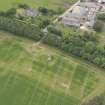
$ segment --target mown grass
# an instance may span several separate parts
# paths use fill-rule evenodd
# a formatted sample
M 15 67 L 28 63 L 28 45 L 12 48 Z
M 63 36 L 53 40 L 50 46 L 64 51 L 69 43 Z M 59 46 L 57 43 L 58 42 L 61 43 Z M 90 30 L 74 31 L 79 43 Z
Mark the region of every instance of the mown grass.
M 1 0 L 0 3 L 0 10 L 5 10 L 11 7 L 12 6 L 14 6 L 18 3 L 23 3 L 28 4 L 33 7 L 41 7 L 41 6 L 50 8 L 51 9 L 55 9 L 53 10 L 60 8 L 58 7 L 65 8 L 66 8 L 68 4 L 74 3 L 76 0 Z
M 101 93 L 105 90 L 105 85 L 104 81 L 105 81 L 104 73 L 92 67 L 74 59 L 66 56 L 64 58 L 63 54 L 56 50 L 52 48 L 50 48 L 44 45 L 39 44 L 29 40 L 13 36 L 13 35 L 4 32 L 0 32 L 0 105 L 76 105 L 82 102 L 83 101 L 88 100 Z

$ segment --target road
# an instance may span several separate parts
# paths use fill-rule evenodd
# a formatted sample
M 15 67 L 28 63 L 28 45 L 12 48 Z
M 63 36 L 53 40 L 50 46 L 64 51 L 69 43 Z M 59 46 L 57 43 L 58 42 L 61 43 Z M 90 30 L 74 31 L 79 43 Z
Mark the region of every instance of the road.
M 80 0 L 77 1 L 77 2 L 68 9 L 61 15 L 54 20 L 53 22 L 54 24 L 58 21 L 59 17 L 64 17 L 65 15 L 66 14 L 70 11 L 77 5 L 80 3 Z M 42 32 L 47 33 L 47 28 L 48 26 L 42 30 L 44 31 Z
M 58 18 L 53 21 L 53 23 L 56 23 L 58 21 L 59 17 L 64 17 L 65 15 L 66 14 L 71 11 L 74 7 L 80 3 L 80 0 L 78 0 L 75 4 L 65 11 L 65 13 L 64 13 L 58 17 Z

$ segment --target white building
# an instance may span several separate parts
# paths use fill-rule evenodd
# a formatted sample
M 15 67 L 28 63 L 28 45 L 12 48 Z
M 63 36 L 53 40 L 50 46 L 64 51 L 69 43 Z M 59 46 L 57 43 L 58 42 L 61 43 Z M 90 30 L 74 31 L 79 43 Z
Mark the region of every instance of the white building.
M 61 23 L 65 25 L 63 26 L 72 26 L 77 27 L 86 26 L 92 28 L 93 27 L 96 20 L 97 14 L 99 11 L 100 7 L 101 6 L 96 3 L 92 2 L 81 2 L 73 8 L 72 9 L 71 11 L 67 12 L 62 16 L 64 17 L 61 17 Z
M 105 3 L 105 0 L 98 0 L 99 3 Z

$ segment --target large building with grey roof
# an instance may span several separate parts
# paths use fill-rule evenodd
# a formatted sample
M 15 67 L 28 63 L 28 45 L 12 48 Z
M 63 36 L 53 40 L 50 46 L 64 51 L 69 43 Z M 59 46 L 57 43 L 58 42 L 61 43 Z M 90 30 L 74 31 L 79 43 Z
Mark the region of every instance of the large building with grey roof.
M 65 13 L 64 14 L 61 18 L 60 16 L 61 20 L 61 22 L 64 26 L 68 26 L 81 27 L 82 26 L 93 27 L 93 25 L 94 25 L 97 14 L 100 8 L 100 5 L 98 3 L 92 2 L 81 2 L 76 5 L 69 11 Z

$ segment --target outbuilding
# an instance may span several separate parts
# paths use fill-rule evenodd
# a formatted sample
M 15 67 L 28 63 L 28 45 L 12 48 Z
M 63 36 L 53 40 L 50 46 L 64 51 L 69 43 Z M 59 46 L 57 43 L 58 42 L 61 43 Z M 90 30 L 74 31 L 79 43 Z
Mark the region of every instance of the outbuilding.
M 99 3 L 105 4 L 105 0 L 98 0 Z

